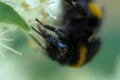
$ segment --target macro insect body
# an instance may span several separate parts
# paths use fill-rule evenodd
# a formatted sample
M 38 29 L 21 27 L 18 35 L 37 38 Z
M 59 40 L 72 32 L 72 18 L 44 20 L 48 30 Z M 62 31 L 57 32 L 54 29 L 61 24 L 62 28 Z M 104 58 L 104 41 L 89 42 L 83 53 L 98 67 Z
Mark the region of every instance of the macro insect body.
M 44 28 L 39 27 L 36 30 L 33 26 L 32 29 L 45 39 L 46 44 L 46 48 L 44 48 L 38 40 L 36 40 L 34 36 L 31 36 L 43 49 L 47 51 L 47 54 L 51 59 L 56 61 L 63 65 L 68 65 L 72 67 L 79 67 L 85 64 L 91 60 L 97 52 L 99 50 L 101 43 L 100 39 L 95 36 L 95 35 L 98 31 L 101 23 L 102 17 L 102 12 L 98 5 L 94 2 L 91 0 L 64 0 L 66 4 L 64 8 L 65 8 L 64 18 L 65 24 L 65 26 L 64 27 L 60 29 L 61 28 L 56 28 L 52 26 L 44 24 L 40 20 L 36 19 L 36 21 Z M 52 34 L 48 34 L 46 30 L 47 29 L 56 33 L 57 35 L 57 37 L 53 36 Z

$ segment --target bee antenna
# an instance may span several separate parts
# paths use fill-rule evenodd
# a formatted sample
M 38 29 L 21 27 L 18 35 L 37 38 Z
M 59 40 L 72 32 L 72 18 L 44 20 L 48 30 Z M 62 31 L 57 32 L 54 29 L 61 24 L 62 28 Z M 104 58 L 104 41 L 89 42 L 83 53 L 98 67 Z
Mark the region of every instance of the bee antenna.
M 43 26 L 45 26 L 45 24 L 43 24 L 40 20 L 36 18 L 35 21 L 36 21 L 42 25 Z
M 40 32 L 33 27 L 31 27 L 32 29 L 44 38 L 47 36 L 41 32 Z
M 40 47 L 46 51 L 45 47 L 32 35 L 30 33 L 30 36 Z

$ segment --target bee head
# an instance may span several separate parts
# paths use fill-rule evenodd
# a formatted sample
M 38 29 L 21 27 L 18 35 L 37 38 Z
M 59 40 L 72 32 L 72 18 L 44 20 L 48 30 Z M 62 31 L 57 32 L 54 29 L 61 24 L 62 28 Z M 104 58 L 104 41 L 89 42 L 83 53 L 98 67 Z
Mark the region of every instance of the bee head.
M 51 35 L 50 35 L 48 39 L 46 39 L 46 41 L 47 45 L 50 50 L 51 52 L 52 50 L 52 54 L 49 55 L 55 55 L 58 60 L 60 57 L 64 57 L 64 56 L 67 52 L 67 45 L 63 42 Z

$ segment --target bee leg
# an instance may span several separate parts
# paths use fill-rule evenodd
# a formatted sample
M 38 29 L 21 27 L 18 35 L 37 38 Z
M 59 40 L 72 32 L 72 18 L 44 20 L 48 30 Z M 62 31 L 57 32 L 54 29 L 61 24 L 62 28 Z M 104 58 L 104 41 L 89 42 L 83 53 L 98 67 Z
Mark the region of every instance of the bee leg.
M 87 13 L 83 7 L 74 0 L 65 0 L 76 12 L 82 16 L 82 18 L 86 18 L 87 17 Z
M 100 39 L 96 39 L 92 40 L 92 41 L 88 43 L 88 52 L 86 57 L 87 57 L 86 63 L 87 62 L 88 62 L 93 58 L 100 48 L 101 44 L 101 43 Z
M 39 24 L 40 22 L 40 26 L 41 25 L 45 28 L 50 30 L 56 32 L 56 28 L 53 27 L 49 25 L 47 25 L 43 23 L 39 20 L 37 18 L 35 19 Z
M 72 0 L 63 0 L 66 2 L 70 5 L 74 5 L 72 3 Z
M 36 21 L 39 23 L 45 28 L 54 32 L 61 38 L 65 38 L 67 34 L 67 32 L 61 29 L 56 28 L 52 26 L 44 24 L 39 20 L 36 18 Z M 65 34 L 66 34 L 66 35 L 65 36 Z

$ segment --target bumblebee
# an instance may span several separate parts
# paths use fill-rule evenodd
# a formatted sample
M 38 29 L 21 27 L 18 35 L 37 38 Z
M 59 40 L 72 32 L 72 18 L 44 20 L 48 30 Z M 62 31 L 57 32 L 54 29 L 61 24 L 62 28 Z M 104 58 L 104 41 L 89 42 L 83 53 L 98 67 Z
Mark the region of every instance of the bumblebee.
M 32 38 L 45 50 L 47 55 L 53 60 L 58 62 L 63 65 L 67 65 L 73 67 L 78 67 L 82 66 L 88 62 L 93 59 L 94 56 L 98 51 L 100 47 L 101 43 L 100 39 L 96 37 L 97 32 L 98 33 L 102 19 L 102 11 L 98 5 L 94 2 L 91 0 L 64 0 L 65 4 L 64 8 L 64 18 L 65 26 L 61 28 L 57 28 L 43 23 L 39 20 L 37 18 L 36 20 L 42 27 L 43 28 L 39 27 L 37 29 L 33 27 L 31 28 L 41 36 L 43 37 L 46 43 L 46 48 L 42 46 L 40 42 L 38 42 L 38 41 L 35 37 L 31 35 Z M 56 33 L 57 35 L 57 37 L 53 36 L 55 35 L 50 34 L 45 30 L 47 29 Z

